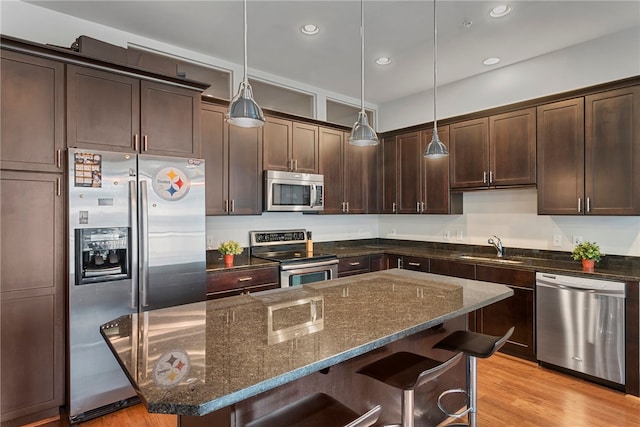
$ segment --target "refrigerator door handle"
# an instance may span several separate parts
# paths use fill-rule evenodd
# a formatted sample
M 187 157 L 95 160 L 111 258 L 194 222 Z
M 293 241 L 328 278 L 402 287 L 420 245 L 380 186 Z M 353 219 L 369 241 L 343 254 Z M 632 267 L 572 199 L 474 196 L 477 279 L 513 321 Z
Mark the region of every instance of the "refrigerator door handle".
M 138 281 L 138 270 L 139 266 L 138 261 L 138 243 L 137 239 L 138 233 L 137 226 L 138 222 L 137 217 L 137 200 L 136 181 L 134 180 L 129 181 L 129 218 L 131 229 L 131 237 L 130 241 L 131 247 L 130 257 L 131 267 L 131 285 L 130 283 L 131 304 L 130 308 L 138 310 L 138 291 L 137 287 Z
M 140 277 L 139 286 L 141 290 L 141 304 L 143 308 L 149 306 L 149 297 L 148 293 L 149 289 L 149 268 L 148 225 L 148 201 L 147 182 L 143 180 L 140 183 L 140 245 Z

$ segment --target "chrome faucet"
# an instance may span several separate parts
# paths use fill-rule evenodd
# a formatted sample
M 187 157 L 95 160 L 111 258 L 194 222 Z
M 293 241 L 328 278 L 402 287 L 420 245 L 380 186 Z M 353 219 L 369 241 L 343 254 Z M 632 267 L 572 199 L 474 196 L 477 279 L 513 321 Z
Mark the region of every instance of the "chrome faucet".
M 494 247 L 497 251 L 497 255 L 498 257 L 502 257 L 504 253 L 504 249 L 502 245 L 501 239 L 494 235 L 493 238 L 488 238 L 488 243 L 494 246 Z

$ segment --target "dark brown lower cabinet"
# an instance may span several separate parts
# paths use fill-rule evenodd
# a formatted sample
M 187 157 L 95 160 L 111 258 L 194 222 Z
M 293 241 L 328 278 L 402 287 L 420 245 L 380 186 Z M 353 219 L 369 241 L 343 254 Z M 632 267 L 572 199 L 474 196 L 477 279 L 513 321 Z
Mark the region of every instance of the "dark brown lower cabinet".
M 214 299 L 278 288 L 279 286 L 279 266 L 267 267 L 237 270 L 232 270 L 217 272 L 207 272 L 207 299 Z
M 534 333 L 534 306 L 535 272 L 506 268 L 476 265 L 476 279 L 484 281 L 499 283 L 506 285 L 514 291 L 514 295 L 507 299 L 503 300 L 481 309 L 476 312 L 476 331 L 483 333 L 498 336 L 503 335 L 511 326 L 515 326 L 514 333 L 501 351 L 505 353 L 531 360 L 536 360 L 534 344 L 535 340 Z
M 408 256 L 403 256 L 403 268 L 405 269 L 424 272 L 429 272 L 430 264 L 429 259 L 427 258 Z
M 339 259 L 338 270 L 338 277 L 343 277 L 366 273 L 370 272 L 371 268 L 369 255 L 365 255 L 363 256 L 356 256 L 344 258 Z

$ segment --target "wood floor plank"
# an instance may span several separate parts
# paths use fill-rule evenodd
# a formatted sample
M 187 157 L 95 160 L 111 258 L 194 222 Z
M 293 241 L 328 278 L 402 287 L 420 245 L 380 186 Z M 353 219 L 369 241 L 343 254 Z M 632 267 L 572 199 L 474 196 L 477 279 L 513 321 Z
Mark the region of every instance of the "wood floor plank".
M 639 398 L 541 367 L 534 363 L 499 353 L 487 359 L 478 359 L 478 427 L 491 427 L 514 426 L 523 427 L 640 427 L 640 398 Z M 177 417 L 171 415 L 149 414 L 143 405 L 136 405 L 82 424 L 81 427 L 120 427 L 125 426 L 148 427 L 177 427 Z

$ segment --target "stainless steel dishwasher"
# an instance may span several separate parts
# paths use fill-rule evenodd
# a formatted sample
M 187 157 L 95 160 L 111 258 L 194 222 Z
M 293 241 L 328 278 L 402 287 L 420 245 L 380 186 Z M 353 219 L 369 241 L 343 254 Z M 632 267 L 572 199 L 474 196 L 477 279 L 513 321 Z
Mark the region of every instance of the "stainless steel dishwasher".
M 625 384 L 625 283 L 545 273 L 536 273 L 536 323 L 537 357 L 539 361 L 582 373 L 617 384 Z

